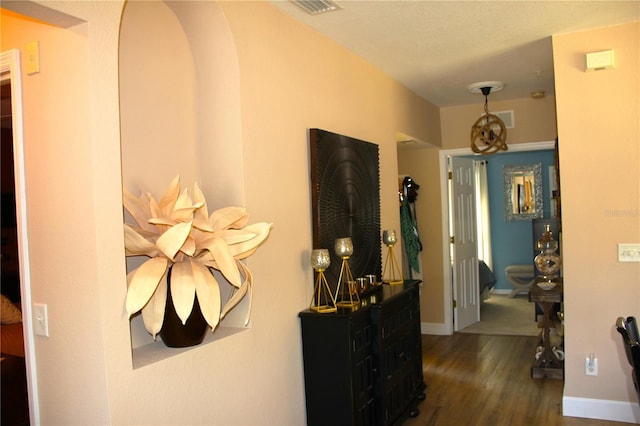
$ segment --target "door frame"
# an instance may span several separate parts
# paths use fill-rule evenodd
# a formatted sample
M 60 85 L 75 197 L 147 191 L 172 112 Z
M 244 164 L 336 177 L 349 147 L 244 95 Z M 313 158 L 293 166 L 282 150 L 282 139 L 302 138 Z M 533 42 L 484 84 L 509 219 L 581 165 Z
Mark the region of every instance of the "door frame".
M 442 225 L 441 223 L 442 236 L 443 264 L 443 278 L 444 290 L 443 294 L 444 314 L 445 316 L 442 334 L 449 335 L 453 335 L 453 296 L 452 283 L 453 275 L 451 269 L 450 242 L 449 204 L 448 183 L 448 168 L 447 161 L 448 157 L 475 155 L 470 147 L 468 148 L 445 149 L 439 151 L 440 176 L 441 209 Z M 547 141 L 514 144 L 509 146 L 509 152 L 522 152 L 554 149 L 555 145 L 555 140 Z M 477 154 L 479 159 L 484 157 Z
M 20 53 L 19 49 L 12 49 L 0 53 L 0 81 L 10 80 L 11 92 L 14 173 L 15 187 L 16 211 L 21 304 L 23 329 L 30 423 L 35 425 L 40 424 L 39 404 L 37 388 L 35 343 L 33 329 L 29 249 L 27 217 L 26 185 L 24 151 L 23 118 L 23 104 Z

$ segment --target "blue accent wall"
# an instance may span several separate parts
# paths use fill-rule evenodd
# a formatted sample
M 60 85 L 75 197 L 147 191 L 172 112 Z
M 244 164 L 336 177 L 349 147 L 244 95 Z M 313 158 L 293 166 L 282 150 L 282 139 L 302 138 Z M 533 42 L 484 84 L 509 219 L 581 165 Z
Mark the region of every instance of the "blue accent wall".
M 552 217 L 549 186 L 549 167 L 554 165 L 554 150 L 537 151 L 509 153 L 502 153 L 498 155 L 483 158 L 487 163 L 487 173 L 489 193 L 491 235 L 491 246 L 493 261 L 493 271 L 497 281 L 494 289 L 499 290 L 509 290 L 513 288 L 505 278 L 504 269 L 511 264 L 532 264 L 534 255 L 532 221 L 518 221 L 506 222 L 505 216 L 503 165 L 514 165 L 534 163 L 542 163 L 543 214 L 545 218 Z

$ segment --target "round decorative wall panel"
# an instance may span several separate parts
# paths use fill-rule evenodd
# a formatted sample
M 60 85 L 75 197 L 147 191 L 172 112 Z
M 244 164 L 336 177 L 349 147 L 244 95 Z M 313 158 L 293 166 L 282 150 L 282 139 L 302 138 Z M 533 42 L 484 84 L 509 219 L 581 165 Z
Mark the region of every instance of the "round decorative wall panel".
M 354 276 L 358 278 L 371 273 L 381 278 L 380 208 L 379 185 L 379 158 L 378 145 L 318 129 L 310 129 L 313 224 L 313 248 L 328 248 L 332 256 L 331 265 L 325 273 L 331 286 L 335 288 L 340 271 L 341 261 L 335 253 L 334 247 L 336 238 L 351 237 L 354 248 L 349 264 Z

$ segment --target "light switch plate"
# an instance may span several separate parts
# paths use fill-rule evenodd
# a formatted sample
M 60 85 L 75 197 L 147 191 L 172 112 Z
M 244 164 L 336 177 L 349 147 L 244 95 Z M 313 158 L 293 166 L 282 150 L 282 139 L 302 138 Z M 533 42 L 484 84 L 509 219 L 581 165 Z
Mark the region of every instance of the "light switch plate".
M 640 243 L 618 243 L 618 262 L 640 262 Z
M 27 44 L 25 51 L 26 61 L 25 60 L 26 68 L 25 66 L 27 75 L 35 74 L 40 72 L 39 41 L 34 41 Z
M 33 320 L 34 334 L 40 336 L 49 337 L 48 323 L 48 319 L 47 304 L 33 304 Z

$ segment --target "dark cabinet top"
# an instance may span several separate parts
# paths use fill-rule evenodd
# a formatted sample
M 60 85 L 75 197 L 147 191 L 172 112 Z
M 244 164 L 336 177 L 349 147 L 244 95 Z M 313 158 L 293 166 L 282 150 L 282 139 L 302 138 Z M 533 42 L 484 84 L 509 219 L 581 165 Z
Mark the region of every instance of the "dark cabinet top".
M 357 314 L 358 312 L 370 309 L 375 306 L 389 301 L 406 290 L 418 286 L 421 282 L 421 280 L 405 280 L 403 284 L 390 285 L 388 284 L 380 284 L 360 294 L 361 307 L 357 310 L 353 311 L 339 311 L 335 313 L 320 313 L 307 309 L 299 313 L 299 316 L 318 316 L 339 318 Z

